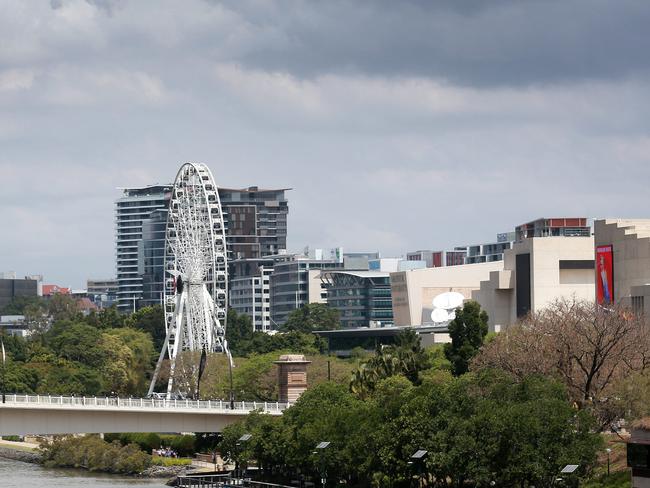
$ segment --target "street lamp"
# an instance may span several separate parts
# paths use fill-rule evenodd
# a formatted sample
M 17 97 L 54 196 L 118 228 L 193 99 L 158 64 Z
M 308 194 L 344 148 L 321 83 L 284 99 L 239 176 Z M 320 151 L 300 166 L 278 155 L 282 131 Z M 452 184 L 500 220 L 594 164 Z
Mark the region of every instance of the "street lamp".
M 573 465 L 569 464 L 564 467 L 560 472 L 560 474 L 569 475 L 573 474 L 579 467 L 579 465 Z M 565 480 L 561 477 L 557 477 L 555 481 L 563 481 Z M 578 482 L 576 479 L 576 487 L 578 487 Z
M 606 448 L 607 458 L 607 475 L 609 478 L 610 474 L 610 456 L 612 449 L 610 448 Z
M 314 454 L 319 453 L 319 473 L 321 477 L 321 486 L 325 488 L 327 481 L 327 473 L 324 458 L 325 449 L 329 447 L 331 443 L 326 441 L 323 441 L 318 444 L 315 449 Z
M 236 444 L 237 448 L 241 447 L 243 443 L 247 442 L 252 438 L 251 434 L 246 433 L 239 438 Z M 236 473 L 240 478 L 241 476 L 241 468 L 240 464 L 238 460 L 236 460 L 236 464 L 235 469 Z
M 411 461 L 408 463 L 417 467 L 417 471 L 418 487 L 421 483 L 421 473 L 422 463 L 425 457 L 428 453 L 428 450 L 419 449 L 410 457 Z
M 0 336 L 0 340 L 2 355 L 2 403 L 5 404 L 6 400 L 6 385 L 5 381 L 6 377 L 6 356 L 3 338 Z

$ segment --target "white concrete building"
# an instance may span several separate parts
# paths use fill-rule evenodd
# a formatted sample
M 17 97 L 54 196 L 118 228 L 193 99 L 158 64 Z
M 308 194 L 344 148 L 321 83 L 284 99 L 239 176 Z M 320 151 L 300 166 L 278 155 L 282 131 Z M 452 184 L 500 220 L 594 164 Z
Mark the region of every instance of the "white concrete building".
M 270 276 L 273 271 L 272 267 L 259 266 L 259 275 L 231 279 L 229 291 L 230 298 L 229 303 L 231 307 L 239 314 L 244 314 L 251 317 L 254 331 L 268 332 L 273 329 L 271 321 L 270 288 Z
M 394 324 L 398 326 L 410 325 L 415 326 L 432 323 L 431 318 L 433 298 L 442 293 L 452 291 L 459 292 L 467 299 L 472 298 L 472 292 L 479 289 L 481 281 L 489 279 L 490 273 L 499 271 L 503 269 L 503 261 L 494 261 L 494 262 L 420 269 L 391 273 L 390 277 Z
M 588 300 L 593 300 L 595 292 L 594 257 L 594 237 L 537 237 L 525 239 L 515 243 L 512 249 L 505 251 L 503 269 L 491 272 L 488 279 L 480 283 L 480 288 L 472 293 L 472 298 L 479 302 L 488 313 L 490 330 L 498 330 L 514 323 L 519 318 L 531 312 L 539 311 L 553 301 L 560 298 L 574 298 Z

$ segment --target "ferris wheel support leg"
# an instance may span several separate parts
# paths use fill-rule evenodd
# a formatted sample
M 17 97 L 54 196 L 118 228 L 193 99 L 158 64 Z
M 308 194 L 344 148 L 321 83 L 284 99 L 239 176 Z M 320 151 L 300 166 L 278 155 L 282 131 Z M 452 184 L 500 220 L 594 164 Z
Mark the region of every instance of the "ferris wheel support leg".
M 175 343 L 174 341 L 173 349 L 170 360 L 170 370 L 166 398 L 171 399 L 173 389 L 174 377 L 178 352 L 179 344 L 183 341 L 182 333 L 183 335 L 182 322 L 177 329 L 177 333 Z
M 148 396 L 152 396 L 155 386 L 162 364 L 168 345 L 170 332 L 168 331 L 159 356 L 152 378 L 150 386 L 148 392 Z
M 229 372 L 230 390 L 229 395 L 230 405 L 230 409 L 234 411 L 234 402 L 235 400 L 234 395 L 233 378 L 233 374 L 232 370 L 234 365 L 230 351 L 228 349 L 224 339 L 224 348 L 226 352 L 228 359 Z

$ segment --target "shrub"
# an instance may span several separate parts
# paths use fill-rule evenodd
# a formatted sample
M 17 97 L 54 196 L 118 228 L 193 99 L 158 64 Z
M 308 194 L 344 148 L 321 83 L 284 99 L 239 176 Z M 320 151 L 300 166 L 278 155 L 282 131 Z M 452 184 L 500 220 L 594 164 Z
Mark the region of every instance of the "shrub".
M 104 435 L 104 440 L 108 442 L 119 441 L 122 446 L 125 446 L 131 444 L 135 444 L 142 450 L 150 454 L 153 449 L 159 449 L 161 445 L 161 437 L 156 433 L 112 433 Z
M 151 465 L 151 456 L 141 451 L 136 444 L 121 445 L 117 439 L 110 443 L 92 435 L 82 437 L 75 437 L 69 436 L 57 437 L 50 443 L 41 443 L 41 450 L 44 465 L 48 467 L 81 467 L 93 471 L 127 474 L 133 474 L 141 472 Z
M 154 456 L 152 459 L 152 464 L 159 466 L 184 466 L 192 464 L 192 460 L 188 458 L 168 458 L 164 457 Z
M 178 456 L 192 456 L 195 452 L 195 435 L 163 435 L 161 438 L 161 444 L 164 446 L 169 447 L 176 452 Z
M 2 436 L 1 439 L 3 440 L 15 442 L 19 442 L 23 440 L 22 439 L 20 436 L 14 435 L 11 435 L 7 436 Z

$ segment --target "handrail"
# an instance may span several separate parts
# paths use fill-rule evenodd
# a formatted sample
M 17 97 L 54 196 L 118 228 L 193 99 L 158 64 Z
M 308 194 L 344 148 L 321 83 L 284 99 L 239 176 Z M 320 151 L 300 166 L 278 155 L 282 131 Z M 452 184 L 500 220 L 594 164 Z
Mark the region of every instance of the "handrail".
M 197 474 L 192 476 L 180 476 L 176 478 L 176 486 L 184 488 L 197 486 L 215 486 L 215 483 L 222 487 L 233 486 L 241 486 L 247 488 L 293 488 L 290 486 L 258 481 L 247 478 L 237 478 L 233 477 L 229 474 Z
M 279 413 L 288 408 L 291 404 L 275 402 L 233 402 L 232 409 L 230 402 L 219 400 L 185 400 L 181 401 L 164 399 L 142 398 L 98 397 L 88 397 L 16 394 L 5 394 L 5 404 L 23 405 L 38 405 L 57 406 L 62 408 L 71 407 L 92 407 L 121 408 L 191 410 L 230 412 L 251 412 L 257 410 L 267 413 Z

